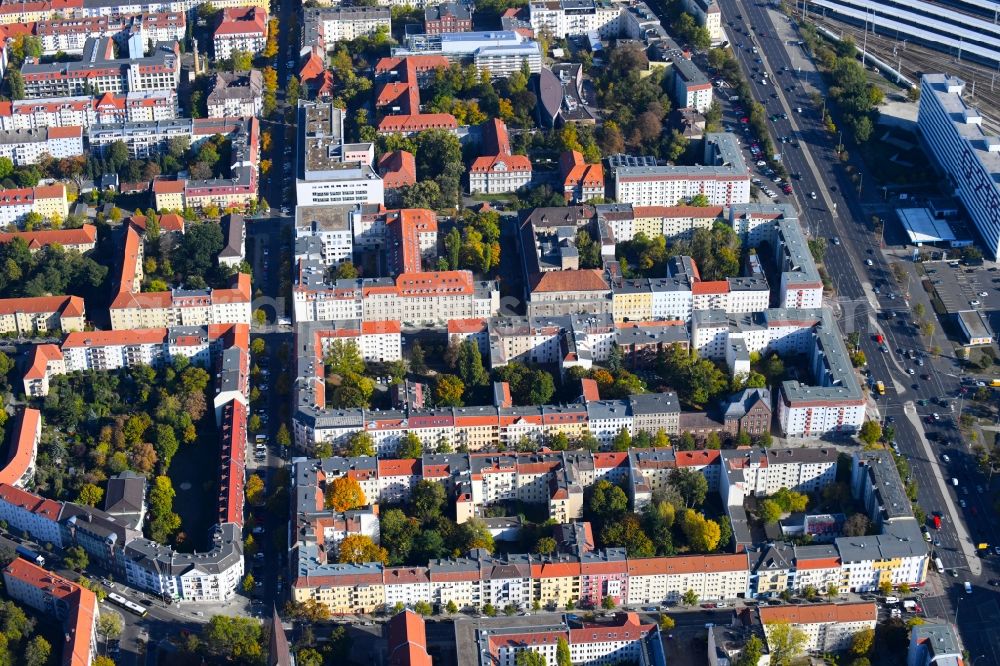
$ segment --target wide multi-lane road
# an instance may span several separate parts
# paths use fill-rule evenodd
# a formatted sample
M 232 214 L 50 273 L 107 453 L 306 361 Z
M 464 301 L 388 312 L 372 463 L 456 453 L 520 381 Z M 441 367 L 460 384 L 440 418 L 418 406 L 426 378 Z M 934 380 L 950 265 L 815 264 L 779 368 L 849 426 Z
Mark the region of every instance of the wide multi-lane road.
M 768 116 L 788 114 L 770 124 L 775 145 L 790 175 L 803 226 L 810 235 L 830 240 L 824 263 L 838 294 L 832 303 L 845 333 L 858 331 L 872 378 L 886 382 L 887 394 L 876 402 L 879 416 L 893 423 L 900 452 L 907 459 L 918 486 L 918 502 L 928 514 L 940 511 L 944 518 L 942 530 L 933 530 L 935 554 L 959 576 L 942 576 L 929 586 L 928 611 L 954 619 L 961 581 L 970 580 L 978 589 L 998 574 L 993 558 L 979 558 L 974 551 L 979 542 L 998 544 L 998 532 L 993 520 L 988 484 L 976 470 L 966 444 L 960 442 L 957 430 L 960 369 L 955 358 L 929 356 L 913 322 L 912 307 L 919 302 L 931 313 L 923 288 L 913 279 L 903 285 L 896 285 L 869 218 L 860 202 L 870 198 L 850 178 L 834 149 L 839 140 L 822 126 L 821 110 L 813 105 L 810 92 L 817 89 L 825 99 L 824 85 L 799 47 L 789 43 L 793 35 L 786 19 L 753 2 L 722 0 L 720 4 L 735 53 L 757 99 L 765 104 Z M 980 588 L 962 606 L 959 620 L 970 652 L 995 656 L 997 648 L 974 623 L 1000 620 L 1000 609 Z M 924 365 L 896 352 L 914 350 Z M 886 351 L 874 339 L 880 333 L 884 335 Z M 933 402 L 940 397 L 950 403 L 945 407 Z M 781 136 L 792 137 L 790 144 L 777 141 Z M 762 71 L 768 71 L 767 83 L 762 83 Z M 936 439 L 928 443 L 927 432 Z

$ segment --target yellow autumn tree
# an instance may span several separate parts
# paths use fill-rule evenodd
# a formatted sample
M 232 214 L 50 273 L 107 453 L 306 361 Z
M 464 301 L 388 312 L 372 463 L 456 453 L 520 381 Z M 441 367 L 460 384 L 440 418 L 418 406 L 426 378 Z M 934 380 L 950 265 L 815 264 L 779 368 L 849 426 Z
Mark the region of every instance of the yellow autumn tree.
M 340 512 L 362 507 L 367 504 L 366 497 L 358 481 L 350 477 L 344 476 L 336 479 L 327 486 L 325 497 L 325 508 Z

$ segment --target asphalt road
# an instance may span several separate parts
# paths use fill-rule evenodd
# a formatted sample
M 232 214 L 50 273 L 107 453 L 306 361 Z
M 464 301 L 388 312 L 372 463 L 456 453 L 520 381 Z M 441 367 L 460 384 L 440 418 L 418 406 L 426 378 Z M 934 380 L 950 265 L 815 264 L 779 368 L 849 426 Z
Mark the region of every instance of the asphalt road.
M 823 89 L 815 72 L 799 71 L 803 55 L 799 47 L 786 45 L 787 35 L 778 36 L 772 17 L 783 23 L 784 17 L 769 13 L 764 5 L 734 0 L 721 0 L 723 19 L 744 26 L 744 35 L 730 31 L 730 42 L 751 45 L 745 33 L 751 25 L 760 54 L 737 49 L 738 58 L 756 96 L 771 114 L 786 112 L 789 119 L 771 123 L 774 137 L 791 136 L 801 148 L 775 142 L 789 173 L 801 174 L 801 179 L 792 181 L 803 225 L 813 237 L 838 238 L 839 244 L 829 243 L 824 263 L 838 293 L 833 305 L 845 334 L 858 330 L 873 378 L 886 382 L 886 395 L 877 401 L 880 417 L 893 419 L 900 453 L 907 458 L 918 485 L 918 503 L 928 514 L 940 510 L 946 517 L 941 530 L 932 532 L 942 545 L 933 549 L 948 569 L 959 570 L 960 578 L 943 577 L 927 590 L 940 595 L 925 602 L 928 613 L 954 618 L 961 581 L 970 580 L 976 589 L 960 615 L 963 638 L 972 655 L 982 652 L 1000 664 L 997 642 L 979 630 L 1000 618 L 994 593 L 981 590 L 987 579 L 997 577 L 995 558 L 970 559 L 961 550 L 981 541 L 997 545 L 998 535 L 987 490 L 989 484 L 976 469 L 965 443 L 949 449 L 950 465 L 941 462 L 942 447 L 936 444 L 930 457 L 921 439 L 926 429 L 955 444 L 959 439 L 956 428 L 959 405 L 947 423 L 926 427 L 922 421 L 912 422 L 907 413 L 923 416 L 943 408 L 918 406 L 918 401 L 944 397 L 956 403 L 961 371 L 953 357 L 928 358 L 922 368 L 895 355 L 897 348 L 926 354 L 925 346 L 911 320 L 912 305 L 927 301 L 921 287 L 911 277 L 908 292 L 893 283 L 888 262 L 861 201 L 879 200 L 879 192 L 858 188 L 849 177 L 834 150 L 837 141 L 822 127 L 820 111 L 813 106 L 804 83 Z M 963 538 L 948 515 L 960 498 L 968 505 L 954 512 L 970 527 L 971 535 Z M 753 65 L 764 66 L 777 85 L 763 85 L 750 77 Z M 961 487 L 943 491 L 936 477 L 958 478 Z M 877 313 L 892 310 L 902 315 L 895 320 L 876 319 Z M 889 353 L 883 353 L 874 338 L 877 333 L 884 333 Z M 850 162 L 863 173 L 864 167 L 854 156 Z M 971 562 L 974 569 L 983 568 L 979 576 L 968 570 Z M 978 483 L 983 492 L 973 490 Z M 882 287 L 876 296 L 874 286 Z M 992 600 L 982 602 L 988 593 Z

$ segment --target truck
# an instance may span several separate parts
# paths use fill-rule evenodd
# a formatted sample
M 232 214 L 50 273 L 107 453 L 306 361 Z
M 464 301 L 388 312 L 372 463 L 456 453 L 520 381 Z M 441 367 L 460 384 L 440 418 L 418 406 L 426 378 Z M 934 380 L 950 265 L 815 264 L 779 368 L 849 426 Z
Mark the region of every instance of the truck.
M 912 613 L 916 612 L 920 612 L 921 608 L 914 599 L 906 599 L 902 601 L 904 611 Z
M 878 394 L 881 395 L 885 395 L 885 387 L 884 382 L 880 381 L 879 381 L 877 382 L 876 383 L 876 389 Z
M 935 514 L 932 517 L 932 521 L 935 529 L 940 530 L 941 528 L 941 518 L 939 515 Z
M 45 563 L 45 558 L 41 555 L 23 546 L 19 545 L 15 549 L 18 556 L 41 567 L 43 567 Z

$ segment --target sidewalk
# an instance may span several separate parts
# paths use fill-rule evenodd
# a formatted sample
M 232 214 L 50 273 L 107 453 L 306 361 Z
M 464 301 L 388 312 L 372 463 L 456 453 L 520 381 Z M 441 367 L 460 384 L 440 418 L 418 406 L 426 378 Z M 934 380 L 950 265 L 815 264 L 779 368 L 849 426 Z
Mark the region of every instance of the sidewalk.
M 935 463 L 929 466 L 947 509 L 949 519 L 954 527 L 964 556 L 972 575 L 977 576 L 982 575 L 982 563 L 977 554 L 975 545 L 956 507 L 948 488 L 947 483 L 941 473 L 940 466 Z M 936 461 L 936 455 L 925 436 L 920 418 L 912 401 L 908 401 L 904 406 L 905 417 L 909 419 L 917 433 L 919 442 L 928 461 Z

